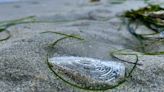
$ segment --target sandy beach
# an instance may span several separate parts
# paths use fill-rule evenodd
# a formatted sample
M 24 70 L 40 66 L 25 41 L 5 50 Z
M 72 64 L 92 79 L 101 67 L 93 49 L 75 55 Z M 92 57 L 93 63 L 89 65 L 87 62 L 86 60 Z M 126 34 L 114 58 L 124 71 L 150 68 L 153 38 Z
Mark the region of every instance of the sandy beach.
M 112 3 L 113 0 L 102 0 L 99 2 L 91 2 L 88 0 L 21 0 L 17 1 L 7 2 L 0 3 L 0 21 L 15 20 L 15 19 L 24 18 L 29 16 L 33 16 L 37 20 L 45 22 L 37 23 L 29 23 L 19 24 L 12 26 L 6 29 L 10 32 L 11 37 L 8 39 L 0 42 L 0 88 L 1 92 L 93 92 L 91 91 L 77 88 L 66 83 L 52 73 L 46 63 L 47 57 L 60 56 L 74 56 L 87 57 L 118 62 L 124 64 L 128 73 L 136 61 L 136 57 L 129 54 L 133 53 L 138 54 L 138 62 L 139 64 L 135 70 L 131 78 L 121 85 L 115 88 L 102 91 L 95 91 L 98 92 L 163 92 L 164 90 L 163 85 L 164 87 L 164 55 L 146 55 L 142 52 L 136 49 L 136 47 L 140 46 L 140 42 L 132 35 L 127 31 L 126 22 L 125 24 L 119 16 L 128 10 L 137 9 L 147 6 L 149 4 L 141 0 L 127 0 L 117 4 Z M 55 48 L 50 48 L 49 44 L 61 38 L 63 36 L 57 34 L 49 33 L 47 31 L 56 32 L 61 32 L 67 34 L 73 34 L 78 35 L 85 40 L 81 41 L 74 39 L 68 39 L 64 40 L 55 46 Z M 157 44 L 153 44 L 147 47 L 145 51 L 163 51 L 164 49 L 163 43 L 157 47 Z M 124 62 L 114 58 L 110 55 L 113 51 L 123 50 L 122 53 L 129 53 L 126 55 L 116 55 L 116 57 L 122 60 L 127 61 L 132 63 Z M 160 4 L 164 7 L 163 0 L 150 0 L 149 3 L 155 3 Z M 8 36 L 8 34 L 4 32 L 0 32 L 0 37 L 1 39 Z M 138 29 L 141 34 L 143 30 L 151 30 L 143 26 Z M 41 33 L 46 31 L 47 33 Z

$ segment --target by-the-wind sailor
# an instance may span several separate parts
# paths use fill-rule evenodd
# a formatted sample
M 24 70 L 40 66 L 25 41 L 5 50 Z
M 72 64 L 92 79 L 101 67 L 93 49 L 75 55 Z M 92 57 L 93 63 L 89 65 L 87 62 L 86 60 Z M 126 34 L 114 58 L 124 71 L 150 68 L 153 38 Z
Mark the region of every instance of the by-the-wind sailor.
M 97 59 L 90 58 L 84 57 L 65 56 L 64 56 L 60 57 L 56 57 L 50 58 L 48 62 L 51 66 L 51 70 L 55 72 L 54 73 L 68 83 L 69 83 L 76 86 L 88 89 L 104 89 L 111 88 L 116 85 L 117 85 L 124 80 L 125 74 L 125 68 L 124 64 L 116 62 L 110 61 L 104 61 Z

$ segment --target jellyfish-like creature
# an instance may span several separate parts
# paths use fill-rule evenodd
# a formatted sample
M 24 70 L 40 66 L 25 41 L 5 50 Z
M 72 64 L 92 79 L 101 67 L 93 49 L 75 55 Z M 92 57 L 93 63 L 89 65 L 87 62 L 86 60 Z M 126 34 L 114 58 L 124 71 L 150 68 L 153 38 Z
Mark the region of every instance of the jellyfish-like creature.
M 54 57 L 49 59 L 49 63 L 53 66 L 52 69 L 59 77 L 71 84 L 76 85 L 80 87 L 91 89 L 100 89 L 111 88 L 116 85 L 117 85 L 124 79 L 125 75 L 125 68 L 124 64 L 112 61 L 106 61 L 92 58 L 82 57 L 67 56 L 64 56 L 60 57 Z

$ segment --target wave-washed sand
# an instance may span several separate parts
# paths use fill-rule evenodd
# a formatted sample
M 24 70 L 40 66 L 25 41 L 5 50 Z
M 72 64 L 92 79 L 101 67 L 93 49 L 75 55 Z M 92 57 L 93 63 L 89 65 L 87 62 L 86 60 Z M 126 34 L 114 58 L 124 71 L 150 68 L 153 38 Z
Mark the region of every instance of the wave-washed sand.
M 0 91 L 3 92 L 89 92 L 86 90 L 80 89 L 72 86 L 66 83 L 61 80 L 50 71 L 46 63 L 47 58 L 47 54 L 54 55 L 54 53 L 61 55 L 65 55 L 96 58 L 104 60 L 116 60 L 110 56 L 110 53 L 122 49 L 128 49 L 127 53 L 134 53 L 138 54 L 139 59 L 139 63 L 143 65 L 138 65 L 133 74 L 133 76 L 120 86 L 113 89 L 106 90 L 105 92 L 163 92 L 164 82 L 164 56 L 160 55 L 151 56 L 135 51 L 135 47 L 139 46 L 138 40 L 129 33 L 126 28 L 126 24 L 117 16 L 122 14 L 125 10 L 136 9 L 148 5 L 141 0 L 128 0 L 120 4 L 111 4 L 109 0 L 101 0 L 100 2 L 96 2 L 92 3 L 88 0 L 20 0 L 20 1 L 8 3 L 0 3 L 0 21 L 16 19 L 29 16 L 35 16 L 38 20 L 45 21 L 52 21 L 55 23 L 37 23 L 21 24 L 13 26 L 7 29 L 10 31 L 11 35 L 10 39 L 0 42 Z M 62 37 L 60 35 L 49 33 L 40 33 L 46 31 L 55 31 L 70 34 L 77 34 L 84 38 L 84 41 L 80 41 L 72 39 L 64 40 L 58 44 L 57 44 L 55 48 L 49 48 L 49 44 Z M 127 55 L 121 56 L 117 56 L 125 61 L 135 62 L 135 57 L 131 55 Z M 134 65 L 130 63 L 121 62 L 126 65 L 127 71 Z M 160 3 L 163 1 L 155 0 L 151 3 Z M 0 38 L 5 36 L 8 34 L 0 33 Z M 150 50 L 164 49 L 159 47 Z M 157 45 L 153 44 L 154 48 Z M 143 30 L 149 30 L 144 28 Z

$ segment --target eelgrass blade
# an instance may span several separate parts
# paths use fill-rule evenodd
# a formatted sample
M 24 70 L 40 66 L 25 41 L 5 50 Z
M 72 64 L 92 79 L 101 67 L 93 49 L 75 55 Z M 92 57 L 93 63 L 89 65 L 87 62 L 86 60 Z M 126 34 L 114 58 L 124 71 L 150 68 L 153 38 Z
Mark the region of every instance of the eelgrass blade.
M 64 36 L 73 38 L 81 40 L 85 40 L 78 35 L 71 34 L 67 34 L 59 32 L 49 31 L 45 31 L 47 32 L 41 32 L 44 33 L 51 33 L 58 34 Z
M 0 39 L 0 41 L 4 41 L 9 39 L 11 36 L 10 32 L 9 31 L 5 31 L 8 35 L 8 36 L 2 39 Z

